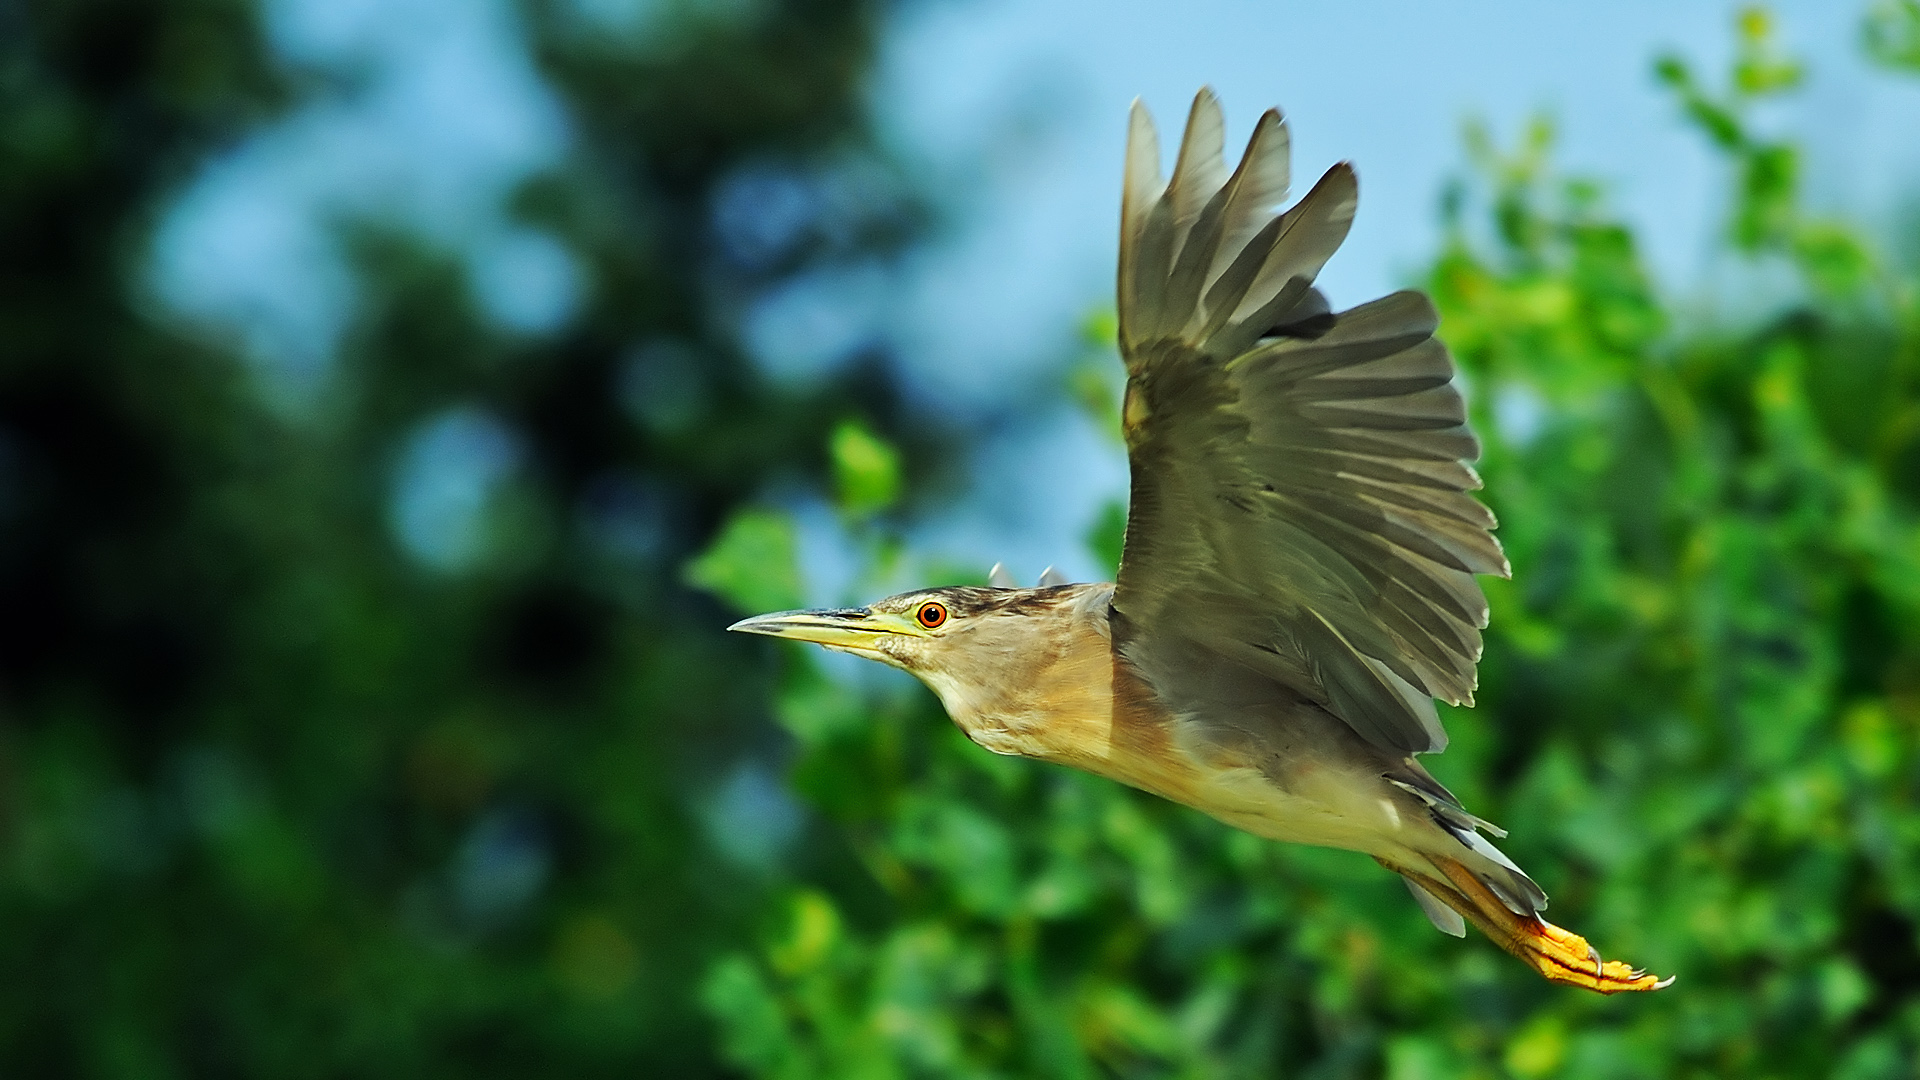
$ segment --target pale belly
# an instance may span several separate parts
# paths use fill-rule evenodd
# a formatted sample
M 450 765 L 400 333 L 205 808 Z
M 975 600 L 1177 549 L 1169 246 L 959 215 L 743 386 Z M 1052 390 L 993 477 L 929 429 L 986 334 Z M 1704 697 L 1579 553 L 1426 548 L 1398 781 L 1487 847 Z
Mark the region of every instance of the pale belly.
M 1109 760 L 1098 772 L 1202 812 L 1236 828 L 1272 840 L 1356 851 L 1404 861 L 1408 852 L 1420 848 L 1434 828 L 1423 813 L 1407 804 L 1400 792 L 1384 781 L 1373 762 L 1328 762 L 1298 757 L 1265 770 L 1229 751 L 1200 752 L 1176 739 L 1148 760 Z
M 1313 783 L 1291 789 L 1282 788 L 1257 770 L 1241 768 L 1214 773 L 1211 780 L 1175 793 L 1157 793 L 1206 813 L 1234 827 L 1271 840 L 1389 855 L 1404 850 L 1409 830 L 1396 799 L 1388 792 L 1374 797 L 1351 788 L 1328 783 Z

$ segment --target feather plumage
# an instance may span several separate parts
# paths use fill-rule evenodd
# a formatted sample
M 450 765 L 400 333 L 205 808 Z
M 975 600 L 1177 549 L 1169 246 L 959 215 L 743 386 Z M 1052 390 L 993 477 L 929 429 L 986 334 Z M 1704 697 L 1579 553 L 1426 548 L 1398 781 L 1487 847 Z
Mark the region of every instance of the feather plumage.
M 1195 102 L 1172 179 L 1162 186 L 1152 121 L 1135 103 L 1123 209 L 1120 303 L 1121 346 L 1129 372 L 1127 427 L 1134 489 L 1115 607 L 1128 630 L 1121 644 L 1136 655 L 1193 641 L 1269 675 L 1333 711 L 1371 743 L 1400 752 L 1437 751 L 1446 741 L 1431 699 L 1470 703 L 1488 608 L 1473 575 L 1509 573 L 1490 512 L 1467 493 L 1480 485 L 1468 462 L 1479 454 L 1430 303 L 1417 293 L 1398 293 L 1335 315 L 1311 284 L 1348 233 L 1358 202 L 1353 170 L 1337 164 L 1292 209 L 1278 211 L 1289 173 L 1287 128 L 1276 111 L 1262 117 L 1237 168 L 1229 176 L 1220 157 L 1223 128 L 1218 101 L 1204 89 Z

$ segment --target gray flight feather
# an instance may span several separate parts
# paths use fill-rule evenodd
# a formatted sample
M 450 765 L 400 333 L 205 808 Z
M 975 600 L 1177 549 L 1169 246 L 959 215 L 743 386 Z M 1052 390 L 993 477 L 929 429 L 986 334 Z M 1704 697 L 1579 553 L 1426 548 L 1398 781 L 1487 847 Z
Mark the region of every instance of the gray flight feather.
M 1071 584 L 1070 579 L 1050 564 L 1041 574 L 1037 583 L 1039 587 L 1051 587 Z
M 1292 209 L 1276 210 L 1287 184 L 1289 140 L 1277 112 L 1261 118 L 1240 165 L 1229 175 L 1219 157 L 1219 106 L 1208 90 L 1195 103 L 1172 181 L 1162 185 L 1154 124 L 1138 102 L 1132 115 L 1123 198 L 1119 296 L 1120 345 L 1129 374 L 1124 420 L 1132 473 L 1131 507 L 1114 603 L 1116 644 L 1138 661 L 1191 648 L 1245 666 L 1338 716 L 1371 744 L 1403 754 L 1440 750 L 1447 742 L 1433 702 L 1471 703 L 1488 608 L 1475 574 L 1508 575 L 1490 511 L 1468 494 L 1480 481 L 1467 462 L 1479 455 L 1432 305 L 1424 295 L 1405 291 L 1335 314 L 1311 283 L 1346 235 L 1358 203 L 1352 168 L 1337 164 Z M 1174 710 L 1202 717 L 1214 711 L 1205 700 L 1168 702 Z M 1513 900 L 1531 901 L 1523 888 L 1508 887 Z
M 1006 568 L 1003 563 L 996 562 L 989 572 L 988 579 L 989 586 L 1001 589 L 1014 589 L 1019 587 L 1017 582 Z

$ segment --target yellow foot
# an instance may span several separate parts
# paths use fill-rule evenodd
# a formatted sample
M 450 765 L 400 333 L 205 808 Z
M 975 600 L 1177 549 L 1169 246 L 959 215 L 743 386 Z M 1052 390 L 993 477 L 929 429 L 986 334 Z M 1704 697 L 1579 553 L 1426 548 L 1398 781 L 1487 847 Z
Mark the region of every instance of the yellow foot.
M 1501 943 L 1550 981 L 1581 987 L 1605 994 L 1659 990 L 1671 984 L 1674 977 L 1661 979 L 1620 961 L 1602 961 L 1597 951 L 1582 936 L 1534 917 L 1530 920 L 1515 916 L 1515 936 L 1511 943 Z
M 1537 918 L 1514 913 L 1464 866 L 1444 858 L 1435 863 L 1449 878 L 1446 884 L 1421 875 L 1423 884 L 1481 929 L 1491 940 L 1535 969 L 1548 980 L 1608 994 L 1659 990 L 1673 983 L 1673 977 L 1662 979 L 1619 961 L 1604 961 L 1584 937 Z

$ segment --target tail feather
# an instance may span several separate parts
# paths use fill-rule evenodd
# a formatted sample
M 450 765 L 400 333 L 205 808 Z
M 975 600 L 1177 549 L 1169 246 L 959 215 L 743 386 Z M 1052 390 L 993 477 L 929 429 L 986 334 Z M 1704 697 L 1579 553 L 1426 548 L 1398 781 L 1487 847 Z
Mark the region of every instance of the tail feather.
M 1465 938 L 1466 924 L 1463 916 L 1448 906 L 1414 878 L 1403 875 L 1403 881 L 1421 909 L 1436 929 L 1445 934 L 1458 938 Z
M 1387 776 L 1388 782 L 1418 798 L 1426 807 L 1432 820 L 1466 849 L 1459 857 L 1494 894 L 1516 915 L 1530 916 L 1546 909 L 1549 900 L 1543 890 L 1502 852 L 1479 834 L 1481 829 L 1500 837 L 1507 836 L 1506 831 L 1464 810 L 1450 791 L 1420 769 L 1409 773 L 1405 779 Z
M 1547 907 L 1548 900 L 1543 890 L 1503 853 L 1473 830 L 1456 831 L 1449 829 L 1468 850 L 1469 855 L 1460 862 L 1470 867 L 1475 877 L 1490 890 L 1516 915 L 1533 916 Z

